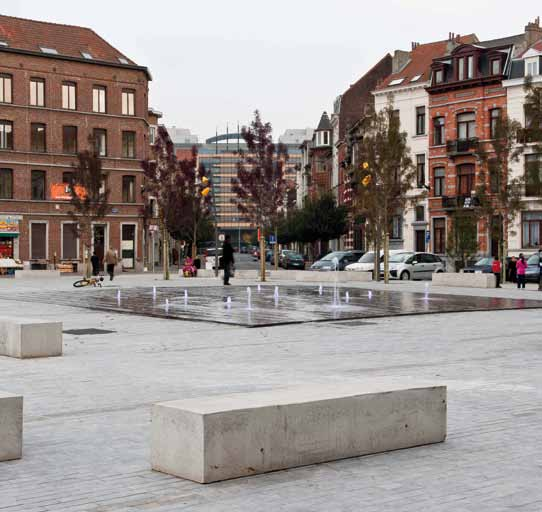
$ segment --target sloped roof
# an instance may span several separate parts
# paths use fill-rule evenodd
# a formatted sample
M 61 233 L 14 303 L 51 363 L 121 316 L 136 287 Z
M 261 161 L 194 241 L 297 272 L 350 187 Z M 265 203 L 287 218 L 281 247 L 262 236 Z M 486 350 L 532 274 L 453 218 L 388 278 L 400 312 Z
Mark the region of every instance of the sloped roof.
M 41 47 L 57 50 L 59 56 L 65 56 L 80 59 L 84 58 L 81 52 L 85 52 L 91 55 L 93 60 L 107 62 L 122 65 L 118 58 L 125 59 L 128 65 L 136 65 L 133 61 L 115 48 L 89 28 L 73 26 L 0 15 L 0 41 L 7 43 L 7 48 L 42 53 Z
M 320 131 L 331 130 L 332 128 L 330 120 L 326 111 L 324 111 L 322 115 L 316 131 Z
M 392 86 L 405 86 L 429 80 L 430 74 L 430 70 L 433 59 L 444 56 L 448 53 L 448 48 L 449 40 L 421 44 L 417 45 L 410 53 L 410 59 L 406 65 L 399 71 L 388 76 L 375 90 L 380 90 Z M 459 44 L 465 44 L 476 43 L 478 40 L 475 34 L 469 34 L 471 35 L 461 36 L 453 41 Z M 404 79 L 399 83 L 390 84 L 395 80 L 398 81 Z M 418 77 L 415 81 L 411 80 Z
M 537 41 L 529 47 L 524 50 L 518 57 L 518 58 L 522 58 L 529 50 L 534 50 L 538 52 L 542 52 L 542 39 L 541 39 Z

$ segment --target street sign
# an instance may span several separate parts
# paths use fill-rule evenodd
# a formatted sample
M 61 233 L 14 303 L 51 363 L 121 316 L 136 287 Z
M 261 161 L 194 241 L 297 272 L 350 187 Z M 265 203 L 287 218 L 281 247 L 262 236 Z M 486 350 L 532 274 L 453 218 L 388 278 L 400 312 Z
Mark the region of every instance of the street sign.
M 218 239 L 220 242 L 224 242 L 225 238 L 225 235 L 221 233 L 220 235 L 219 233 Z
M 426 243 L 429 243 L 430 241 L 430 232 L 431 231 L 427 230 L 426 231 L 425 239 Z
M 269 234 L 269 244 L 271 244 L 272 245 L 276 243 L 276 241 L 275 236 L 271 234 L 270 236 Z

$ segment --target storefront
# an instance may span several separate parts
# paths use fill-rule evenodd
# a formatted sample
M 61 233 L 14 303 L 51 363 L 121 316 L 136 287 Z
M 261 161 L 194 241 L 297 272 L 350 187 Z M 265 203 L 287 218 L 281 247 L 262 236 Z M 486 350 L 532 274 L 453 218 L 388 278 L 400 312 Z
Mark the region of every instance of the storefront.
M 22 216 L 14 215 L 0 215 L 0 259 L 18 259 L 19 255 L 18 245 L 19 229 L 19 222 L 22 218 Z

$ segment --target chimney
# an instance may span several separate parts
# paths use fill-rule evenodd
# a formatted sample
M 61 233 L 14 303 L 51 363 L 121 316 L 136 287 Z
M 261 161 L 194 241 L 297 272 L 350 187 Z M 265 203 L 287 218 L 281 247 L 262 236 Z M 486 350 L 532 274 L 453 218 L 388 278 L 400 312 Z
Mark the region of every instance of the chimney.
M 392 73 L 395 73 L 401 70 L 407 63 L 410 59 L 410 52 L 401 50 L 395 50 L 392 60 Z
M 540 17 L 537 17 L 534 22 L 530 22 L 526 25 L 525 30 L 525 38 L 524 36 L 527 48 L 533 44 L 538 40 L 542 39 L 542 29 L 540 26 Z
M 412 50 L 416 49 L 419 45 L 421 43 L 417 42 L 411 42 L 411 48 Z
M 461 38 L 460 34 L 457 34 L 455 38 L 456 43 L 458 43 L 459 45 Z

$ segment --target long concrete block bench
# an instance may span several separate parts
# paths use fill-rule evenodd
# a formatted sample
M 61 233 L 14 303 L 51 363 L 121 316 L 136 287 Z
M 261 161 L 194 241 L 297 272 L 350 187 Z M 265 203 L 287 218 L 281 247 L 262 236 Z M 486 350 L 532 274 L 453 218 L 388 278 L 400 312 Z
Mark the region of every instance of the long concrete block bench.
M 343 271 L 298 271 L 296 274 L 296 281 L 303 282 L 320 282 L 318 283 L 333 282 L 337 281 L 341 283 L 356 282 L 368 282 L 372 281 L 372 274 L 369 272 Z
M 7 393 L 0 391 L 0 462 L 9 460 L 20 459 L 22 455 L 22 438 L 23 416 L 23 397 Z
M 494 274 L 480 273 L 432 273 L 432 281 L 435 286 L 450 286 L 476 288 L 496 288 L 496 280 Z
M 18 358 L 32 358 L 58 356 L 62 355 L 62 322 L 54 322 L 36 319 L 10 318 L 0 317 L 0 355 Z
M 360 385 L 317 386 L 262 392 L 181 400 L 155 404 L 152 411 L 151 452 L 151 463 L 154 470 L 203 483 L 207 483 L 317 463 L 445 441 L 447 425 L 446 386 L 417 387 L 410 385 L 400 389 L 394 384 L 377 383 Z
M 22 270 L 15 270 L 15 278 L 26 278 L 30 277 L 33 278 L 37 277 L 48 278 L 60 278 L 61 274 L 60 270 L 31 270 L 26 269 Z

